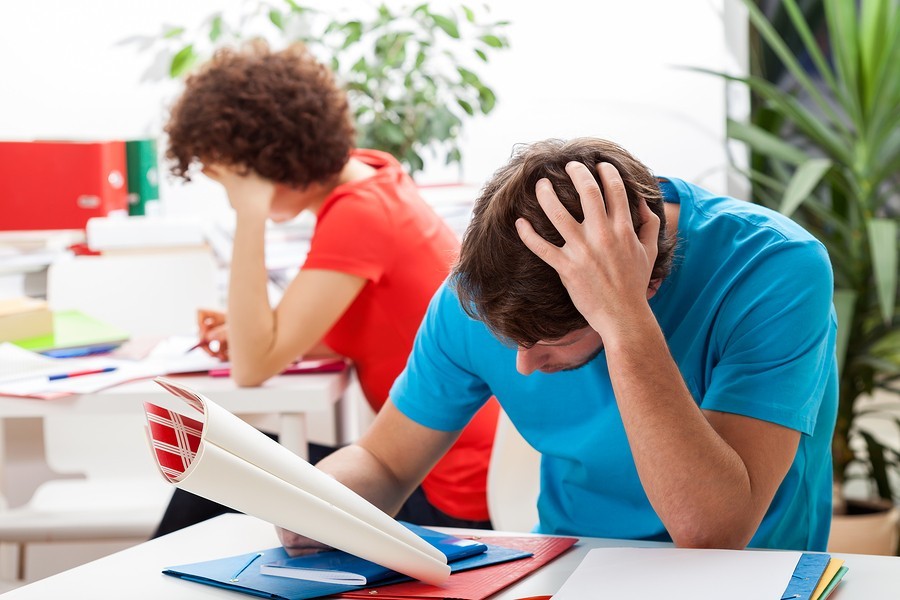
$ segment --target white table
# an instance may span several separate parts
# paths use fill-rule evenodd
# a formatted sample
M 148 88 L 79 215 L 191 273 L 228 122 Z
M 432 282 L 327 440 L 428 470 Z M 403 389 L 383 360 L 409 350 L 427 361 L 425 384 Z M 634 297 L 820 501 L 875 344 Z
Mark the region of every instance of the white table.
M 231 514 L 222 516 L 106 557 L 4 594 L 2 600 L 45 600 L 49 598 L 156 600 L 162 598 L 173 600 L 235 600 L 251 597 L 162 575 L 160 571 L 169 566 L 214 559 L 253 551 L 279 545 L 272 525 L 249 516 Z M 850 570 L 832 597 L 836 600 L 865 600 L 900 597 L 900 558 L 875 556 L 837 554 L 833 556 L 846 559 Z M 510 587 L 493 596 L 491 600 L 510 600 L 555 593 L 590 549 L 601 547 L 663 545 L 596 538 L 582 538 L 572 550 Z
M 330 411 L 333 415 L 337 403 L 345 392 L 349 378 L 348 371 L 333 373 L 286 375 L 272 378 L 257 388 L 240 388 L 228 377 L 215 378 L 204 375 L 172 376 L 178 382 L 206 396 L 230 412 L 241 415 L 254 414 L 273 414 L 278 416 L 280 441 L 285 447 L 306 458 L 308 437 L 307 416 L 312 413 Z M 39 400 L 0 396 L 0 433 L 5 423 L 19 419 L 41 419 L 57 415 L 106 415 L 143 413 L 143 403 L 148 401 L 163 405 L 176 406 L 180 401 L 150 379 L 123 384 L 99 392 L 74 396 L 53 400 Z M 0 434 L 0 470 L 7 466 L 11 451 Z M 5 490 L 0 489 L 0 499 Z

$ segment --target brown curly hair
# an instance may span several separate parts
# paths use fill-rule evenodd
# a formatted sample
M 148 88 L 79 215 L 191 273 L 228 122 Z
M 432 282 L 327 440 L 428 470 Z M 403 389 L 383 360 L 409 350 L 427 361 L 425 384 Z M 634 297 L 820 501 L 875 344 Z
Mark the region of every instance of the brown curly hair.
M 657 258 L 650 279 L 660 281 L 669 274 L 677 240 L 667 233 L 663 199 L 659 184 L 648 168 L 620 146 L 605 140 L 593 138 L 581 138 L 568 141 L 551 139 L 518 148 L 508 163 L 497 171 L 483 189 L 475 204 L 473 217 L 463 238 L 459 258 L 451 277 L 463 308 L 472 317 L 485 323 L 496 336 L 527 348 L 540 341 L 556 340 L 589 324 L 574 305 L 557 272 L 526 247 L 517 234 L 515 222 L 520 216 L 526 218 L 543 239 L 562 247 L 564 240 L 538 203 L 535 187 L 539 179 L 548 177 L 562 205 L 581 223 L 584 218 L 580 198 L 565 168 L 570 161 L 579 161 L 587 166 L 602 189 L 596 165 L 601 162 L 611 163 L 618 171 L 625 185 L 635 231 L 640 229 L 639 201 L 646 201 L 651 211 L 660 218 Z
M 222 49 L 186 81 L 186 89 L 174 105 L 165 131 L 168 136 L 167 158 L 172 162 L 171 173 L 189 181 L 192 165 L 199 163 L 220 164 L 235 168 L 244 173 L 251 171 L 266 179 L 299 188 L 329 180 L 340 172 L 348 160 L 354 145 L 355 133 L 345 92 L 336 83 L 331 71 L 316 60 L 304 46 L 297 44 L 278 52 L 272 52 L 264 41 L 254 41 L 238 49 Z

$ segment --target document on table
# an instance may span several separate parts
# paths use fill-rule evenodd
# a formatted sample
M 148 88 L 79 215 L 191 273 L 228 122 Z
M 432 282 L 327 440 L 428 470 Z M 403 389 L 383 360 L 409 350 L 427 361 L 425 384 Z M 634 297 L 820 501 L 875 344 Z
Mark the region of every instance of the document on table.
M 587 598 L 663 598 L 675 600 L 780 600 L 791 579 L 802 553 L 790 551 L 752 551 L 669 548 L 603 548 L 591 550 L 552 600 L 583 600 Z
M 193 337 L 174 336 L 154 343 L 154 347 L 140 360 L 127 360 L 111 355 L 107 355 L 68 359 L 51 358 L 7 343 L 0 344 L 0 395 L 6 395 L 39 399 L 53 399 L 78 394 L 92 393 L 124 383 L 166 374 L 201 372 L 228 366 L 199 348 L 188 351 L 197 340 Z M 51 379 L 61 373 L 104 371 L 75 377 Z

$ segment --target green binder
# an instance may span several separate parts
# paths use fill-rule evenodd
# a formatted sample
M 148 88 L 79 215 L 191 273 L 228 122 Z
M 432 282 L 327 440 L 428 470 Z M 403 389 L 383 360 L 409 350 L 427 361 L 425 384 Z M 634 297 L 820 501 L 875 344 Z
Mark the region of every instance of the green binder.
M 127 332 L 117 327 L 104 322 L 76 310 L 55 311 L 53 316 L 54 330 L 52 334 L 15 341 L 14 344 L 24 349 L 36 352 L 45 352 L 80 349 L 90 349 L 98 347 L 110 348 L 119 345 L 128 340 L 129 336 Z
M 157 146 L 156 140 L 152 139 L 126 140 L 126 155 L 129 215 L 145 215 L 147 202 L 159 199 Z

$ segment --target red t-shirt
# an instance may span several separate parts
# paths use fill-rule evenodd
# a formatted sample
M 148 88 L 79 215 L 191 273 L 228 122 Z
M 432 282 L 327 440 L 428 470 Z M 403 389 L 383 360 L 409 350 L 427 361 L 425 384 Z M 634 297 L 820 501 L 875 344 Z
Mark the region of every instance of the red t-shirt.
M 332 270 L 358 276 L 368 280 L 359 295 L 323 339 L 330 348 L 354 362 L 362 390 L 373 409 L 378 412 L 386 401 L 391 386 L 406 364 L 417 331 L 432 296 L 446 277 L 459 249 L 459 241 L 443 220 L 424 202 L 411 179 L 391 155 L 371 150 L 355 150 L 352 156 L 378 170 L 374 176 L 337 186 L 321 206 L 304 269 Z M 486 479 L 498 412 L 497 403 L 492 400 L 475 416 L 454 445 L 423 481 L 422 488 L 431 504 L 453 517 L 469 520 L 487 520 Z

